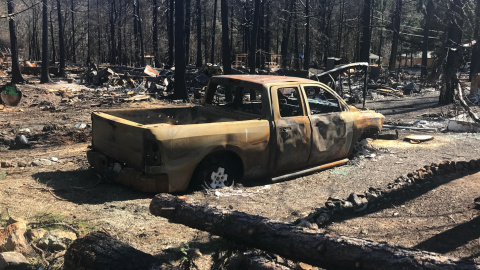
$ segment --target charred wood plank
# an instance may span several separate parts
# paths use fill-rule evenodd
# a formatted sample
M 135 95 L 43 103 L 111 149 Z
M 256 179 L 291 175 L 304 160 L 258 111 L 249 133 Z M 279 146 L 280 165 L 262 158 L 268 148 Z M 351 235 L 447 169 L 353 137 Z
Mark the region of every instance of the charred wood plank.
M 165 217 L 171 222 L 178 223 L 236 241 L 238 243 L 277 254 L 291 260 L 304 262 L 316 266 L 335 269 L 351 269 L 355 268 L 372 269 L 479 269 L 479 265 L 472 262 L 444 256 L 440 254 L 409 248 L 381 243 L 349 237 L 323 233 L 299 227 L 292 224 L 278 222 L 259 216 L 250 215 L 241 212 L 220 209 L 194 202 L 188 202 L 175 196 L 167 194 L 157 194 L 150 204 L 150 212 L 155 215 Z

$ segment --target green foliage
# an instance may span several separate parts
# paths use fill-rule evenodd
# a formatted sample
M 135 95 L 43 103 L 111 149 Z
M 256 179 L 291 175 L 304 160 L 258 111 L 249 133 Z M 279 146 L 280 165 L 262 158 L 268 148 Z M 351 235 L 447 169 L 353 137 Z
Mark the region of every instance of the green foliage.
M 193 248 L 191 248 L 188 244 L 184 244 L 179 250 L 181 254 L 180 263 L 180 268 L 186 270 L 194 269 L 198 269 L 197 265 L 195 264 L 195 260 L 199 257 L 199 253 L 197 249 Z

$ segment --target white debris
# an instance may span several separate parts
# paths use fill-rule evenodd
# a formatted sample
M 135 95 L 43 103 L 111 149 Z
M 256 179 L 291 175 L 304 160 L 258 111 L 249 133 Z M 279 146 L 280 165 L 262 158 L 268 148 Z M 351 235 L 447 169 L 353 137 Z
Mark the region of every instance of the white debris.
M 225 197 L 236 196 L 247 197 L 252 195 L 257 194 L 263 190 L 270 189 L 271 187 L 270 185 L 266 185 L 262 187 L 256 190 L 257 191 L 246 192 L 246 190 L 235 190 L 230 187 L 223 188 L 219 190 L 215 190 L 215 196 L 220 197 Z

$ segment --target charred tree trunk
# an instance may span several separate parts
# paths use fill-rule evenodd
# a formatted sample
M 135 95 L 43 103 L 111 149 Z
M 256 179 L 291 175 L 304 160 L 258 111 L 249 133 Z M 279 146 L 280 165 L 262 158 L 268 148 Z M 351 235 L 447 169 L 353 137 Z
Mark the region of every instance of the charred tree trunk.
M 124 40 L 122 37 L 122 31 L 125 32 L 125 31 L 122 27 L 118 27 L 118 29 L 116 32 L 117 36 L 117 40 L 116 57 L 116 61 L 117 65 L 122 63 L 122 59 L 125 58 L 126 53 L 124 52 L 123 51 L 122 44 L 122 40 Z M 117 21 L 122 21 L 122 16 L 125 17 L 122 12 L 125 8 L 125 2 L 122 0 L 118 0 L 119 12 Z
M 428 74 L 427 64 L 428 58 L 428 53 L 429 35 L 431 22 L 434 12 L 434 7 L 433 0 L 427 0 L 427 4 L 425 8 L 424 9 L 424 13 L 425 23 L 423 32 L 422 53 L 422 59 L 421 76 L 425 78 Z
M 228 0 L 221 0 L 221 10 L 222 32 L 222 58 L 224 74 L 231 74 L 231 57 L 230 52 L 231 54 L 229 39 L 229 29 L 228 24 L 229 20 L 228 9 Z
M 137 12 L 136 10 L 138 21 L 138 27 L 140 43 L 140 63 L 142 67 L 145 67 L 146 63 L 145 62 L 144 41 L 143 32 L 142 21 L 140 13 L 140 1 L 138 1 L 137 4 Z
M 100 63 L 101 63 L 102 59 L 101 58 L 102 54 L 101 53 L 101 38 L 100 21 L 100 16 L 99 11 L 100 13 L 99 4 L 99 0 L 97 0 L 96 3 L 97 13 L 98 17 L 97 30 L 97 43 L 98 47 L 97 58 L 98 56 L 97 62 Z
M 64 264 L 65 269 L 79 270 L 84 269 L 98 270 L 105 269 L 120 269 L 124 270 L 145 269 L 161 269 L 162 261 L 151 255 L 138 250 L 120 241 L 115 239 L 103 232 L 92 232 L 83 237 L 78 239 L 71 244 L 65 254 L 65 260 Z
M 25 81 L 21 73 L 19 65 L 17 40 L 16 31 L 15 21 L 13 15 L 8 17 L 9 24 L 10 42 L 11 49 L 12 69 L 12 76 L 11 83 L 14 84 L 21 83 L 25 82 Z M 14 11 L 13 0 L 7 0 L 7 10 L 9 15 L 14 13 Z
M 456 86 L 457 88 L 458 80 L 456 74 L 459 67 L 459 60 L 461 53 L 461 46 L 463 19 L 463 9 L 465 4 L 465 0 L 451 0 L 449 7 L 449 20 L 447 36 L 447 43 L 445 47 L 447 48 L 447 60 L 444 67 L 445 86 L 441 90 L 439 98 L 439 105 L 445 105 L 453 103 L 454 99 L 454 93 Z
M 477 43 L 473 46 L 472 51 L 471 61 L 470 72 L 470 80 L 472 79 L 474 74 L 476 74 L 480 73 L 480 0 L 476 0 L 475 16 L 475 27 L 473 40 L 477 40 Z
M 116 51 L 115 34 L 116 14 L 116 7 L 115 0 L 111 0 L 110 5 L 110 18 L 109 16 L 110 24 L 110 60 L 109 58 L 110 64 L 114 65 L 116 62 Z
M 196 28 L 197 34 L 197 46 L 196 65 L 197 67 L 201 67 L 203 65 L 202 56 L 202 28 L 201 17 L 202 13 L 201 9 L 200 0 L 196 0 L 196 12 L 197 10 L 196 19 L 196 24 L 197 30 Z
M 287 56 L 288 58 L 288 47 L 290 32 L 292 18 L 293 16 L 292 15 L 294 3 L 295 0 L 286 0 L 285 5 L 289 7 L 287 12 L 285 13 L 285 17 L 289 16 L 288 17 L 287 21 L 285 22 L 283 26 L 282 37 L 281 49 L 282 61 L 282 68 L 286 68 L 288 61 Z
M 75 21 L 74 0 L 71 0 L 71 7 L 72 25 L 71 23 L 72 31 L 72 46 L 71 50 L 72 54 L 72 60 L 75 64 L 76 60 L 76 49 L 75 32 L 76 34 Z
M 264 44 L 265 51 L 271 53 L 270 48 L 271 38 L 270 19 L 271 21 L 270 10 L 270 1 L 266 1 L 265 6 L 265 46 Z M 233 26 L 231 31 L 233 32 Z M 232 19 L 232 23 L 233 25 L 233 20 Z M 232 11 L 232 15 L 233 17 L 233 13 Z
M 339 8 L 340 17 L 339 22 L 338 31 L 337 44 L 336 53 L 337 57 L 341 57 L 342 53 L 341 54 L 341 50 L 343 35 L 343 28 L 345 13 L 345 0 L 342 0 L 340 5 Z
M 287 223 L 276 222 L 263 217 L 250 215 L 240 212 L 213 208 L 200 203 L 187 203 L 173 195 L 165 194 L 157 194 L 150 204 L 150 212 L 155 215 L 165 217 L 171 222 L 178 223 L 224 237 L 241 244 L 274 253 L 292 260 L 304 262 L 313 265 L 330 269 L 465 269 L 474 269 L 479 266 L 472 262 L 459 260 L 434 253 L 355 238 L 322 233 L 314 230 L 309 230 Z
M 138 0 L 134 0 L 133 3 L 133 24 L 134 44 L 134 57 L 135 61 L 134 66 L 138 67 L 140 62 L 140 43 L 139 24 L 139 17 L 137 13 L 138 7 Z
M 42 8 L 42 58 L 41 77 L 40 82 L 43 83 L 47 83 L 51 82 L 50 76 L 49 73 L 49 64 L 48 43 L 48 1 L 46 0 L 42 0 L 43 7 Z
M 257 38 L 259 27 L 259 20 L 260 4 L 260 0 L 254 0 L 254 12 L 253 23 L 253 27 L 251 35 L 249 54 L 249 62 L 250 74 L 255 74 L 256 66 L 256 60 Z
M 215 63 L 214 59 L 215 45 L 216 27 L 217 6 L 217 4 L 218 0 L 214 0 L 213 17 L 212 25 L 212 29 L 211 48 L 210 61 L 213 65 Z
M 55 66 L 56 62 L 56 53 L 54 29 L 53 21 L 54 23 L 52 12 L 53 14 L 53 10 L 54 9 L 50 10 L 50 18 L 49 23 L 50 21 L 50 28 L 49 26 L 50 31 L 51 41 L 51 59 L 50 59 L 52 67 L 53 66 Z
M 90 17 L 90 0 L 87 0 L 87 31 L 86 35 L 87 41 L 87 52 L 86 63 L 88 67 L 90 66 L 91 62 L 91 40 Z
M 304 62 L 304 69 L 308 71 L 309 70 L 310 62 L 310 53 L 311 49 L 310 42 L 310 23 L 309 0 L 306 0 L 305 5 L 306 3 L 305 10 L 305 15 L 306 19 L 305 28 L 305 43 Z
M 190 42 L 191 22 L 191 0 L 185 0 L 185 56 L 187 66 L 190 62 Z
M 394 69 L 397 59 L 398 46 L 400 33 L 401 14 L 402 12 L 403 0 L 396 0 L 395 4 L 395 8 L 392 25 L 393 27 L 393 33 L 392 42 L 391 53 L 389 63 L 389 69 L 390 71 Z
M 175 38 L 174 33 L 174 20 L 175 0 L 168 0 L 167 2 L 169 6 L 168 13 L 168 24 L 167 22 L 168 31 L 167 29 L 168 35 L 168 67 L 172 67 L 174 62 L 174 42 Z
M 152 0 L 153 4 L 152 25 L 153 30 L 152 37 L 152 42 L 154 61 L 154 66 L 158 68 L 159 66 L 160 68 L 160 63 L 158 51 L 158 0 Z
M 58 76 L 63 77 L 65 76 L 65 41 L 64 34 L 63 21 L 61 9 L 61 5 L 60 0 L 57 0 L 57 6 L 59 30 L 59 55 L 60 59 L 59 72 Z
M 294 56 L 295 56 L 293 60 L 294 60 L 294 68 L 295 70 L 299 70 L 300 69 L 299 50 L 299 46 L 298 27 L 298 15 L 296 6 L 295 4 L 294 11 L 294 17 L 295 21 L 294 26 Z
M 371 16 L 371 0 L 364 0 L 364 3 L 362 17 L 362 29 L 363 29 L 361 46 L 360 51 L 360 61 L 369 63 L 370 44 L 371 42 L 370 26 Z
M 174 93 L 174 98 L 178 99 L 187 100 L 188 96 L 185 81 L 186 66 L 185 63 L 185 50 L 184 46 L 185 42 L 184 27 L 184 0 L 176 0 L 175 3 L 175 56 Z

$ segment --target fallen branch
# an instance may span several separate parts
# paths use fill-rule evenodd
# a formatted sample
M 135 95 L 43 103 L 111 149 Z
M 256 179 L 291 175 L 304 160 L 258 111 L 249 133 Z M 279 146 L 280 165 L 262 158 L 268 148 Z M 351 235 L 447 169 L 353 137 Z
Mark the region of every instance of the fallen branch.
M 352 269 L 356 268 L 371 269 L 478 269 L 480 266 L 472 262 L 444 256 L 440 254 L 409 248 L 370 241 L 355 238 L 322 233 L 316 230 L 310 230 L 287 223 L 276 222 L 263 217 L 249 215 L 241 212 L 226 210 L 222 210 L 195 202 L 189 203 L 172 195 L 166 194 L 157 194 L 150 204 L 150 212 L 155 215 L 164 217 L 175 223 L 179 223 L 194 228 L 209 232 L 235 241 L 241 244 L 274 253 L 291 260 L 304 262 L 313 265 L 330 269 Z
M 464 108 L 462 109 L 466 110 L 469 115 L 476 123 L 480 123 L 480 118 L 474 113 L 470 107 L 466 102 L 463 97 L 463 92 L 460 83 L 458 83 L 457 86 L 459 87 L 455 89 L 455 90 L 460 102 L 460 105 Z
M 30 243 L 30 244 L 35 251 L 39 254 L 40 254 L 43 262 L 47 268 L 48 268 L 50 264 L 49 263 L 46 259 L 45 256 L 45 252 L 41 249 L 37 247 L 34 243 Z
M 80 232 L 72 226 L 68 224 L 60 222 L 49 223 L 33 222 L 34 223 L 29 223 L 29 225 L 40 225 L 40 227 L 58 226 L 62 226 L 70 230 L 75 233 L 77 237 L 80 237 Z

